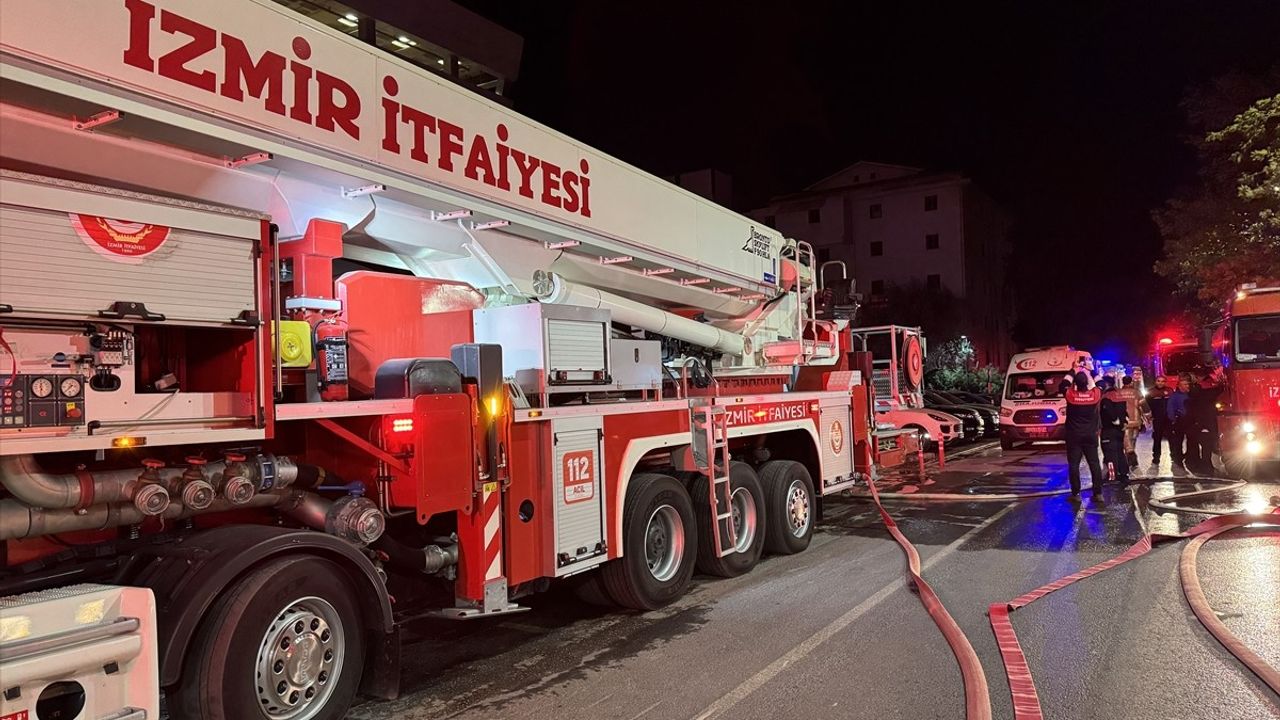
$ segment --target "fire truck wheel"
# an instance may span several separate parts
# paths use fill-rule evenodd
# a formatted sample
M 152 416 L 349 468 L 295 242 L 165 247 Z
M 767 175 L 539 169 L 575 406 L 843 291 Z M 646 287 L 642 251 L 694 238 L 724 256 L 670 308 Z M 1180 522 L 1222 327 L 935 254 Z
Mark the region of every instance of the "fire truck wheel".
M 598 607 L 613 607 L 615 604 L 605 588 L 600 571 L 586 573 L 567 579 L 571 584 L 575 597 L 584 603 Z
M 688 586 L 694 570 L 697 540 L 693 506 L 684 486 L 671 476 L 644 473 L 632 476 L 627 490 L 622 532 L 623 557 L 608 563 L 601 569 L 602 579 L 610 596 L 619 606 L 638 610 L 652 610 L 665 606 L 682 595 Z
M 815 508 L 813 481 L 807 469 L 802 463 L 788 460 L 776 460 L 763 463 L 759 473 L 764 489 L 766 508 L 764 515 L 767 520 L 766 547 L 772 553 L 786 555 L 798 553 L 806 549 L 810 542 L 814 528 Z
M 304 555 L 277 559 L 246 575 L 215 601 L 201 625 L 183 677 L 169 695 L 174 717 L 186 720 L 336 720 L 344 716 L 358 688 L 364 664 L 364 637 L 360 629 L 357 600 L 345 580 L 343 570 L 327 560 Z
M 765 497 L 760 481 L 753 469 L 745 463 L 731 462 L 730 469 L 731 512 L 737 539 L 733 553 L 718 558 L 711 517 L 709 482 L 705 475 L 698 474 L 692 481 L 690 488 L 698 528 L 697 567 L 701 572 L 721 577 L 736 577 L 750 571 L 757 564 L 763 551 L 765 535 L 764 520 Z

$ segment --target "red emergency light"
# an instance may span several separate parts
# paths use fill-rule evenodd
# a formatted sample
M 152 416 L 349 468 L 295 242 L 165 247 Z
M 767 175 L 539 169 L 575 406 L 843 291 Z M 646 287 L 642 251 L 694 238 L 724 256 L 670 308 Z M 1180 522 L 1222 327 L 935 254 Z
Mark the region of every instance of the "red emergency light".
M 1161 345 L 1168 345 L 1173 344 L 1174 340 L 1172 337 L 1165 336 L 1159 338 L 1158 343 Z

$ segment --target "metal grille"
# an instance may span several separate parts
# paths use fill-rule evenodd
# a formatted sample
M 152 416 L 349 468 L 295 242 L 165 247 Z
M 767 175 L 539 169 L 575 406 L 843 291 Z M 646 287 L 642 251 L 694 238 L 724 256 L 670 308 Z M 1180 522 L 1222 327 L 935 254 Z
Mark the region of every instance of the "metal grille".
M 547 321 L 547 331 L 549 372 L 553 374 L 558 371 L 567 372 L 567 380 L 591 380 L 597 372 L 606 372 L 605 323 L 596 322 L 552 319 Z
M 0 207 L 0 286 L 4 302 L 24 314 L 49 314 L 93 317 L 118 301 L 141 302 L 151 312 L 163 314 L 169 322 L 227 323 L 245 311 L 256 310 L 252 239 L 217 235 L 172 227 L 162 248 L 138 263 L 114 261 L 95 251 L 79 237 L 67 212 L 4 205 Z
M 560 431 L 555 433 L 554 477 L 557 568 L 563 567 L 603 553 L 604 527 L 603 521 L 604 487 L 601 476 L 599 430 L 591 429 Z M 594 482 L 593 495 L 588 501 L 568 502 L 566 498 L 565 455 L 590 451 L 591 463 L 590 472 Z
M 1058 416 L 1056 412 L 1052 410 L 1040 409 L 1025 409 L 1016 411 L 1012 417 L 1014 423 L 1023 425 L 1034 424 L 1054 424 L 1058 421 Z

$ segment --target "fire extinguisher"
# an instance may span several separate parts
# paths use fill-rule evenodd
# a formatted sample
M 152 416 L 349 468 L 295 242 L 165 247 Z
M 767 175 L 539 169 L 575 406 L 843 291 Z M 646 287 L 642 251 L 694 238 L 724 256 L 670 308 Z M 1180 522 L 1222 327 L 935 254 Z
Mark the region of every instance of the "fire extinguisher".
M 348 337 L 346 324 L 336 318 L 326 318 L 316 323 L 314 327 L 317 379 L 320 398 L 324 401 L 342 401 L 348 399 Z

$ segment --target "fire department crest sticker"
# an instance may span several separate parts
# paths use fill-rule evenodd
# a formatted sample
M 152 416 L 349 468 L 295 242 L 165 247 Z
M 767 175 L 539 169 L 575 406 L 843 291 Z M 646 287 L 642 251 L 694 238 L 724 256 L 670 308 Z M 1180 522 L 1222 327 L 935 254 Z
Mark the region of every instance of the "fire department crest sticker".
M 845 439 L 842 424 L 838 420 L 832 422 L 830 430 L 830 444 L 833 454 L 840 454 L 843 448 Z
M 161 249 L 169 238 L 171 227 L 131 222 L 71 212 L 70 217 L 72 225 L 83 242 L 94 251 L 111 261 L 136 264 Z

